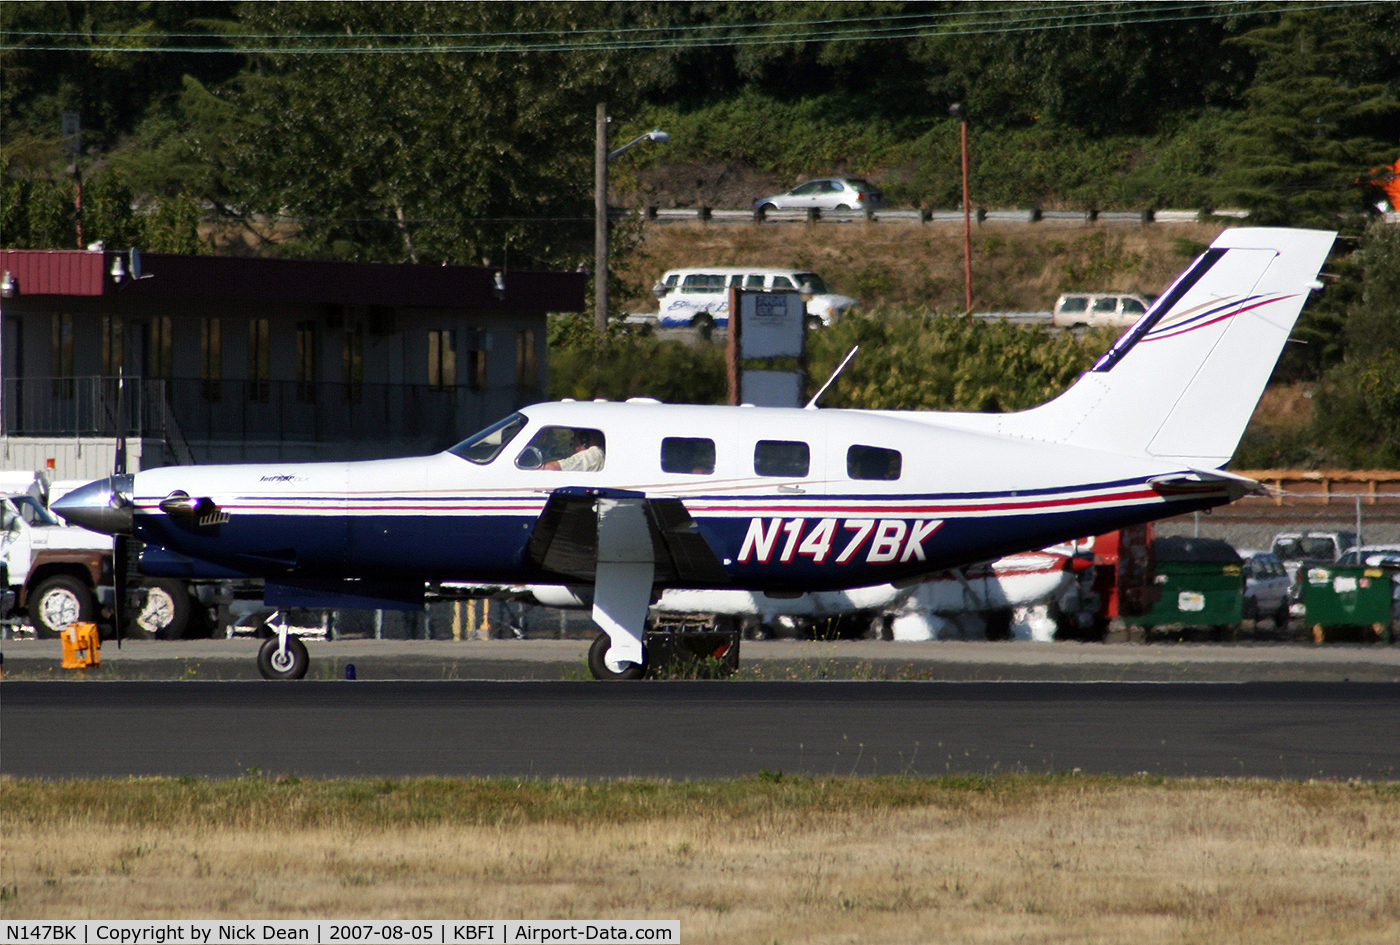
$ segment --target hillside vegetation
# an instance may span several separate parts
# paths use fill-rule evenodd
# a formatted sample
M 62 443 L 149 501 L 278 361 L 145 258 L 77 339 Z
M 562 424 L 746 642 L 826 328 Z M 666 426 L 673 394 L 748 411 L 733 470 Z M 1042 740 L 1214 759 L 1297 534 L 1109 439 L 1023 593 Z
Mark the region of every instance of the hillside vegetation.
M 591 268 L 596 106 L 606 102 L 612 148 L 656 126 L 670 132 L 670 143 L 639 145 L 610 164 L 613 205 L 738 206 L 814 175 L 853 173 L 879 181 L 893 206 L 951 208 L 961 204 L 960 124 L 948 109 L 959 102 L 969 115 L 970 201 L 981 207 L 1245 209 L 1252 225 L 1320 226 L 1342 232 L 1322 296 L 1311 301 L 1277 376 L 1316 394 L 1314 419 L 1253 440 L 1253 462 L 1400 464 L 1400 327 L 1395 241 L 1375 227 L 1378 173 L 1395 158 L 1400 125 L 1400 3 L 1346 3 L 936 2 L 668 3 L 306 3 L 0 3 L 0 237 L 8 247 L 69 248 L 97 241 L 159 252 L 253 253 L 284 257 L 546 268 Z M 953 310 L 961 289 L 956 234 L 940 228 L 644 228 L 622 223 L 611 241 L 614 315 L 647 307 L 650 280 L 674 263 L 748 261 L 809 265 L 908 332 L 928 313 Z M 1042 310 L 1060 289 L 1094 287 L 1157 292 L 1210 233 L 1178 229 L 1177 244 L 1152 248 L 1152 231 L 1044 227 L 1022 234 L 985 225 L 976 234 L 975 307 Z M 714 389 L 681 367 L 689 356 L 614 336 L 599 348 L 588 332 L 562 325 L 554 331 L 556 379 L 564 389 L 648 387 L 699 400 Z M 82 133 L 63 137 L 63 114 L 78 113 Z M 614 363 L 635 372 L 621 382 L 607 375 Z

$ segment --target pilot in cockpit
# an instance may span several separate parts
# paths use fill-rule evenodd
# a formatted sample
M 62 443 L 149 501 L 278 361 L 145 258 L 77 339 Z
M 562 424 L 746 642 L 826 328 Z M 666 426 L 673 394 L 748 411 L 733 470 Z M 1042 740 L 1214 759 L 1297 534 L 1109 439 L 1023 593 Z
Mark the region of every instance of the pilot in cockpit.
M 542 468 L 549 470 L 574 471 L 596 471 L 603 467 L 605 458 L 602 434 L 598 431 L 586 429 L 573 429 L 571 439 L 572 454 L 557 460 L 551 460 L 543 463 Z

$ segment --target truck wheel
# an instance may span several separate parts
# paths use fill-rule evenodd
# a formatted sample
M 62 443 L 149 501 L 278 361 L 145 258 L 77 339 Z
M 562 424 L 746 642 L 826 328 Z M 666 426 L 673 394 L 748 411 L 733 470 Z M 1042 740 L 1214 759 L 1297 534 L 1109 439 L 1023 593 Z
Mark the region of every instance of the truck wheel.
M 587 661 L 590 672 L 595 679 L 607 681 L 634 680 L 643 678 L 646 674 L 648 658 L 645 648 L 643 649 L 642 664 L 628 662 L 622 664 L 620 670 L 615 670 L 609 666 L 605 658 L 611 646 L 610 638 L 607 633 L 600 633 L 590 647 Z
M 28 610 L 38 638 L 55 638 L 72 623 L 93 621 L 96 609 L 96 605 L 92 591 L 83 581 L 68 575 L 55 575 L 39 583 L 28 598 Z
M 170 580 L 157 580 L 146 585 L 146 595 L 143 603 L 133 622 L 139 633 L 161 639 L 184 639 L 191 615 L 191 604 L 188 592 L 182 582 Z
M 303 678 L 306 674 L 309 666 L 309 654 L 304 644 L 298 637 L 288 636 L 286 653 L 279 652 L 279 639 L 275 635 L 263 643 L 258 653 L 257 664 L 260 674 L 267 680 L 295 680 Z

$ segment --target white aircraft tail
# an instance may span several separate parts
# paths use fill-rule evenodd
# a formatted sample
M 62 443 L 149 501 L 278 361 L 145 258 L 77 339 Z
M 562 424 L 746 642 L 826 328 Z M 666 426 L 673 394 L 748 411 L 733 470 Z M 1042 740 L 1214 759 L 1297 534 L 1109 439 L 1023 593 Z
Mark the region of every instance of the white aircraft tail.
M 1002 432 L 1110 452 L 1176 460 L 1191 468 L 1218 469 L 1226 464 L 1234 452 L 1310 290 L 1321 287 L 1316 278 L 1337 234 L 1326 231 L 1266 228 L 1227 229 L 1159 298 L 1150 310 L 1068 392 L 1040 407 L 1004 417 L 998 426 Z

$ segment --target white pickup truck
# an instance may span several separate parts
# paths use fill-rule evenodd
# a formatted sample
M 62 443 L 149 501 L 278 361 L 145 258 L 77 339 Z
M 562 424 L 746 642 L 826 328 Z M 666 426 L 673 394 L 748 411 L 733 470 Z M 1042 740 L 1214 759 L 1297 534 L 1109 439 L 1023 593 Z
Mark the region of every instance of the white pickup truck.
M 0 495 L 0 581 L 8 591 L 1 616 L 32 625 L 37 637 L 53 638 L 74 621 L 110 623 L 114 597 L 113 546 L 111 537 L 66 524 L 49 510 L 47 503 L 50 496 L 48 483 L 41 475 L 24 491 L 6 491 Z M 181 581 L 149 580 L 142 582 L 126 632 L 134 636 L 183 637 L 197 602 L 191 598 L 189 589 Z

